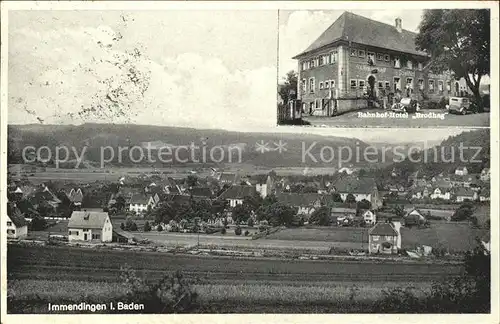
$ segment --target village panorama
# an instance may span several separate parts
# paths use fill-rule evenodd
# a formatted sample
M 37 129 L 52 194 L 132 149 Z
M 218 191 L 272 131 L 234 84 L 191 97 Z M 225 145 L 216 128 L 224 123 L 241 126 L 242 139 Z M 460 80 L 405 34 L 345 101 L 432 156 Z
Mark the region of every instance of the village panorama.
M 2 2 L 2 24 L 8 21 L 8 55 L 5 62 L 2 42 L 2 71 L 2 98 L 9 102 L 1 111 L 8 137 L 0 144 L 8 166 L 2 165 L 2 233 L 6 243 L 6 304 L 7 318 L 30 313 L 59 319 L 71 314 L 248 314 L 303 313 L 434 314 L 491 313 L 490 204 L 495 205 L 495 164 L 490 144 L 499 142 L 489 127 L 489 40 L 489 21 L 499 23 L 489 10 L 398 10 L 380 1 L 381 10 L 284 11 L 280 10 L 165 10 L 55 10 L 60 4 L 37 2 L 31 10 L 12 10 L 18 4 Z M 460 45 L 485 41 L 484 48 L 472 53 L 462 47 L 450 54 L 431 36 L 447 34 L 445 28 L 461 34 Z M 452 70 L 445 58 L 454 53 L 478 66 L 473 75 Z M 98 2 L 84 2 L 82 9 L 98 6 Z M 400 101 L 389 104 L 390 92 Z M 440 54 L 442 60 L 430 67 Z
M 253 312 L 255 308 L 274 310 L 278 303 L 287 312 L 299 311 L 346 312 L 378 312 L 380 307 L 410 307 L 385 304 L 388 294 L 394 294 L 402 288 L 413 290 L 415 300 L 424 303 L 433 289 L 464 276 L 464 260 L 478 257 L 468 254 L 475 249 L 489 251 L 490 199 L 489 130 L 469 130 L 409 151 L 402 160 L 384 146 L 410 146 L 415 144 L 375 143 L 327 136 L 295 135 L 258 134 L 221 131 L 201 131 L 216 144 L 222 136 L 227 142 L 245 141 L 241 163 L 170 163 L 113 159 L 101 167 L 99 148 L 91 141 L 86 143 L 88 153 L 81 159 L 48 160 L 35 154 L 23 155 L 23 144 L 63 140 L 67 143 L 81 142 L 72 132 L 91 138 L 96 131 L 117 135 L 132 128 L 139 135 L 144 126 L 97 125 L 86 124 L 69 131 L 60 126 L 38 126 L 10 125 L 12 137 L 9 148 L 7 233 L 8 237 L 9 309 L 15 313 L 158 312 L 167 304 L 167 312 Z M 305 165 L 301 159 L 303 140 L 317 144 L 317 156 L 322 144 L 369 148 L 378 154 L 379 163 L 366 159 L 345 160 L 342 167 L 320 159 Z M 168 132 L 186 137 L 199 136 L 199 130 L 156 127 L 148 127 L 137 139 L 127 138 L 128 143 L 147 148 L 151 142 L 142 139 Z M 172 284 L 183 292 L 171 297 L 150 295 L 149 290 L 164 276 L 171 276 Z M 261 150 L 260 142 L 276 143 L 287 143 L 286 150 Z M 133 288 L 124 288 L 122 281 L 141 283 Z M 481 150 L 451 150 L 458 147 L 477 147 Z M 54 136 L 52 127 L 58 128 L 60 135 Z M 184 302 L 181 310 L 174 304 Z

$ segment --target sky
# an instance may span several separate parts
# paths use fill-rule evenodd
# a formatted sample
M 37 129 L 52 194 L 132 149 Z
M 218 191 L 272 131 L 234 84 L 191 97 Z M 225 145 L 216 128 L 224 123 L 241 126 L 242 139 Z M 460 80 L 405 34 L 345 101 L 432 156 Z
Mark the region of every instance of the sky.
M 227 10 L 223 11 L 131 11 L 89 10 L 48 11 L 9 11 L 8 66 L 8 124 L 82 124 L 86 122 L 125 123 L 263 132 L 312 133 L 330 136 L 350 136 L 373 141 L 410 141 L 414 138 L 425 139 L 445 138 L 461 131 L 444 129 L 431 132 L 416 129 L 411 131 L 351 129 L 320 128 L 276 127 L 276 84 L 279 73 L 297 67 L 291 57 L 304 49 L 343 12 L 341 11 L 278 11 L 274 10 L 246 11 Z M 389 10 L 379 11 L 358 11 L 353 12 L 391 24 L 397 15 L 403 19 L 403 29 L 416 30 L 422 11 Z M 278 27 L 280 51 L 278 72 Z

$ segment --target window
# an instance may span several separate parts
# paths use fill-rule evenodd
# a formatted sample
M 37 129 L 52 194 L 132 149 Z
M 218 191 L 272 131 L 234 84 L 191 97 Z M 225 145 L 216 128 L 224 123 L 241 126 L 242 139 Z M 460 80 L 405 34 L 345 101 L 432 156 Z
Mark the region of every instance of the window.
M 408 69 L 413 69 L 413 62 L 410 60 L 409 59 L 406 63 L 407 70 Z
M 320 90 L 323 89 L 323 82 L 319 82 L 319 88 Z
M 411 78 L 407 78 L 406 81 L 406 87 L 410 89 L 413 89 L 413 79 Z
M 394 60 L 394 67 L 396 68 L 400 68 L 400 61 L 399 57 L 395 57 Z
M 307 70 L 307 62 L 302 62 L 302 70 Z
M 390 89 L 390 82 L 388 81 L 385 82 L 385 87 L 386 89 Z
M 315 66 L 315 60 L 313 59 L 311 60 L 310 61 L 310 68 L 314 68 Z
M 377 53 L 377 60 L 379 61 L 383 61 L 384 59 L 384 55 L 380 53 Z
M 7 232 L 7 234 L 11 234 L 14 235 L 15 234 L 15 230 L 13 229 L 8 229 Z
M 424 81 L 423 79 L 419 79 L 418 82 L 418 87 L 420 90 L 424 90 Z
M 100 239 L 100 234 L 92 234 L 92 239 Z
M 438 83 L 438 90 L 441 95 L 444 91 L 444 85 L 443 81 L 439 80 Z
M 371 52 L 368 52 L 367 54 L 368 60 L 368 64 L 370 65 L 374 65 L 375 63 L 375 53 Z
M 302 79 L 301 83 L 301 87 L 303 92 L 306 92 L 307 85 L 306 83 L 306 79 Z
M 357 80 L 351 79 L 350 81 L 350 85 L 351 89 L 353 89 L 357 87 Z
M 316 67 L 319 66 L 319 60 L 320 62 L 319 57 L 317 57 L 313 60 L 315 61 L 315 65 Z
M 422 62 L 418 62 L 418 70 L 423 70 L 423 63 Z
M 401 90 L 401 81 L 399 77 L 394 77 L 394 91 L 399 90 Z
M 366 54 L 365 50 L 359 50 L 358 52 L 358 56 L 364 58 L 365 56 L 365 52 Z
M 434 93 L 434 80 L 430 80 L 428 81 L 429 89 L 429 93 Z
M 447 91 L 450 92 L 451 90 L 451 82 L 449 79 L 447 82 Z
M 330 85 L 330 82 L 329 81 L 325 81 L 324 83 L 324 87 L 325 89 L 329 89 Z
M 372 240 L 374 241 L 378 241 L 380 237 L 377 235 L 372 235 Z
M 378 81 L 378 87 L 379 89 L 383 89 L 384 87 L 384 82 L 382 81 Z
M 357 56 L 357 50 L 355 49 L 351 49 L 350 54 L 350 56 Z
M 315 108 L 315 102 L 313 101 L 314 102 L 310 102 L 310 110 L 314 110 Z
M 393 236 L 385 236 L 385 240 L 388 241 L 392 241 L 393 240 Z
M 338 53 L 339 52 L 335 51 L 331 53 L 330 54 L 330 63 L 332 64 L 336 62 L 337 62 L 338 58 Z
M 309 85 L 310 93 L 314 93 L 315 87 L 315 82 L 314 78 L 310 78 L 309 81 Z
M 330 88 L 332 88 L 332 90 L 335 86 L 335 80 L 330 80 Z
M 365 86 L 365 80 L 358 80 L 358 85 L 360 89 L 363 89 Z
M 389 62 L 390 60 L 390 55 L 386 54 L 385 56 L 384 54 L 384 61 Z
M 12 226 L 12 222 L 11 221 L 7 221 L 7 226 Z

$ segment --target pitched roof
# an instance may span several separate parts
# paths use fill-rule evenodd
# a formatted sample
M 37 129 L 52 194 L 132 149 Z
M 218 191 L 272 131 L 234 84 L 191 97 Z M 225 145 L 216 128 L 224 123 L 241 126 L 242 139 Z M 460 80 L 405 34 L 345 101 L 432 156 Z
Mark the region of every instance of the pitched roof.
M 83 200 L 83 194 L 81 189 L 79 187 L 76 191 L 73 189 L 72 188 L 69 194 L 67 194 L 68 198 L 71 202 L 77 203 L 80 202 L 80 204 Z
M 275 196 L 280 203 L 291 206 L 312 206 L 317 202 L 321 202 L 321 195 L 314 193 L 306 193 L 302 194 L 296 193 L 281 193 Z
M 248 196 L 250 196 L 256 193 L 256 191 L 255 187 L 251 186 L 235 185 L 233 185 L 230 187 L 220 195 L 220 198 L 225 199 L 242 199 Z
M 27 225 L 27 223 L 23 215 L 19 209 L 15 204 L 8 203 L 7 206 L 7 214 L 10 219 L 12 222 L 17 228 L 22 227 Z
M 377 21 L 345 11 L 333 24 L 329 27 L 308 47 L 300 54 L 293 58 L 297 58 L 303 55 L 331 44 L 338 41 L 348 41 L 365 45 L 388 49 L 401 52 L 424 56 L 428 55 L 424 52 L 416 50 L 415 39 L 417 34 L 404 29 L 400 32 L 392 25 Z
M 486 188 L 483 190 L 481 190 L 480 196 L 485 197 L 490 197 L 490 188 Z
M 331 211 L 333 213 L 353 214 L 356 214 L 356 209 L 352 208 L 344 208 L 338 207 L 340 208 L 332 208 Z
M 237 174 L 233 173 L 222 172 L 219 177 L 218 180 L 222 182 L 236 182 L 238 177 L 237 178 Z
M 210 188 L 206 187 L 194 187 L 189 190 L 190 195 L 194 196 L 207 197 L 207 198 L 212 197 L 213 194 Z
M 147 196 L 143 194 L 137 194 L 133 195 L 130 201 L 130 204 L 139 204 L 146 205 L 149 201 L 150 197 Z
M 375 181 L 371 178 L 363 178 L 350 177 L 341 179 L 334 184 L 334 186 L 337 192 L 346 193 L 351 193 L 366 194 L 371 193 L 376 186 Z
M 392 224 L 388 223 L 377 223 L 376 225 L 369 230 L 369 235 L 389 236 L 396 236 L 398 235 L 397 231 L 394 228 Z
M 472 189 L 465 187 L 460 187 L 456 190 L 455 194 L 456 196 L 473 197 L 474 195 L 474 191 Z
M 90 228 L 101 229 L 105 223 L 108 218 L 108 212 L 92 211 L 73 211 L 70 219 L 68 224 L 68 228 Z

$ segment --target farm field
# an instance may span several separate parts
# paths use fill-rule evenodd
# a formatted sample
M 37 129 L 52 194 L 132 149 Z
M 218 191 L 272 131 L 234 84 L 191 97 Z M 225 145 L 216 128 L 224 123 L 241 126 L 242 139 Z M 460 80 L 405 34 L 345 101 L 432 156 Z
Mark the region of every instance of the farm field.
M 341 303 L 347 300 L 354 302 L 368 302 L 373 301 L 381 297 L 383 289 L 402 287 L 401 283 L 391 282 L 387 283 L 375 282 L 355 282 L 335 283 L 328 282 L 288 283 L 263 282 L 256 283 L 250 282 L 235 282 L 234 284 L 220 283 L 216 280 L 212 282 L 193 285 L 193 289 L 199 294 L 199 300 L 202 305 L 211 305 L 215 303 L 220 305 L 229 304 L 247 305 L 247 307 L 258 304 L 316 304 Z M 109 282 L 56 281 L 44 280 L 11 280 L 8 287 L 8 296 L 19 302 L 32 300 L 38 298 L 48 302 L 56 303 L 61 300 L 93 300 L 105 303 L 119 296 L 125 295 L 125 289 L 121 283 Z M 426 292 L 430 289 L 430 284 L 425 282 L 417 285 L 409 284 L 403 287 L 413 287 L 417 295 Z
M 320 261 L 290 260 L 271 258 L 253 258 L 249 259 L 183 255 L 175 255 L 153 252 L 94 250 L 80 248 L 27 246 L 8 245 L 7 253 L 9 279 L 81 280 L 98 281 L 116 281 L 121 267 L 126 264 L 151 278 L 159 276 L 166 272 L 181 270 L 188 274 L 211 280 L 219 279 L 231 282 L 235 280 L 264 280 L 308 282 L 313 281 L 357 281 L 365 279 L 372 281 L 422 281 L 459 274 L 462 270 L 461 265 L 445 264 L 411 263 L 378 263 L 371 261 Z
M 158 279 L 167 273 L 181 270 L 188 279 L 196 279 L 194 287 L 200 297 L 200 302 L 209 308 L 201 312 L 255 312 L 259 310 L 270 312 L 299 312 L 298 304 L 304 311 L 313 309 L 324 312 L 341 312 L 346 306 L 346 299 L 368 304 L 380 296 L 383 288 L 414 286 L 419 292 L 429 288 L 431 281 L 454 277 L 463 271 L 462 265 L 413 263 L 405 264 L 367 262 L 286 260 L 282 259 L 241 259 L 225 257 L 210 257 L 166 254 L 150 252 L 93 250 L 63 247 L 41 247 L 9 245 L 7 250 L 8 268 L 8 279 L 7 288 L 10 304 L 9 312 L 45 313 L 47 302 L 106 302 L 123 294 L 123 287 L 120 282 L 121 267 L 127 265 L 136 270 L 138 275 L 149 280 Z

